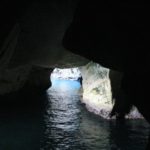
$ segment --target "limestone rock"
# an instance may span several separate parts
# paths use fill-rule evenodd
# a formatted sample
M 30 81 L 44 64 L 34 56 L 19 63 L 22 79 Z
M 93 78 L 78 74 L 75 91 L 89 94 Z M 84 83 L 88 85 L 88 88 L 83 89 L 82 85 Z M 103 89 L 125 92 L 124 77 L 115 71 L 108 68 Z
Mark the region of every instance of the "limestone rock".
M 88 110 L 97 114 L 104 118 L 108 118 L 110 112 L 112 108 L 111 93 L 111 89 L 109 77 L 109 69 L 107 69 L 103 67 L 98 64 L 91 62 L 84 67 L 80 67 L 80 69 L 83 79 L 83 97 L 82 102 L 85 103 Z
M 127 101 L 127 97 L 124 94 L 120 93 L 120 86 L 117 84 L 121 84 L 121 74 L 117 73 L 113 71 L 103 67 L 98 64 L 91 62 L 90 63 L 83 67 L 80 67 L 81 74 L 83 78 L 83 93 L 82 102 L 85 103 L 86 107 L 89 111 L 101 116 L 102 117 L 106 119 L 110 119 L 110 114 L 114 108 L 114 103 L 113 98 L 115 97 L 111 97 L 114 95 L 115 96 L 120 94 L 120 96 L 117 100 L 117 103 L 115 103 L 115 109 L 117 109 L 117 111 L 122 111 L 125 109 Z M 136 107 L 133 107 L 129 113 L 125 117 L 129 119 L 136 119 L 143 118 L 143 117 L 139 112 Z M 111 93 L 114 92 L 115 92 L 115 94 Z M 110 74 L 111 72 L 111 76 Z
M 81 73 L 78 68 L 63 69 L 55 68 L 51 75 L 51 79 L 59 79 L 74 80 L 79 80 L 77 79 L 81 77 Z

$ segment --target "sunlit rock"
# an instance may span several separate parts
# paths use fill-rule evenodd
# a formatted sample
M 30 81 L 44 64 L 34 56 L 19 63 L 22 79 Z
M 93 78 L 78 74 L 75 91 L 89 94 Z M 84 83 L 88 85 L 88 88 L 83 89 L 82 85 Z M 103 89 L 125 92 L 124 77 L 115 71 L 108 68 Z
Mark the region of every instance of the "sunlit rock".
M 51 79 L 60 79 L 75 80 L 79 80 L 77 79 L 81 77 L 81 73 L 78 68 L 63 69 L 55 68 L 51 75 Z
M 82 102 L 85 103 L 88 110 L 97 114 L 104 118 L 108 118 L 110 112 L 112 108 L 111 93 L 111 89 L 109 77 L 109 69 L 104 68 L 102 67 L 98 64 L 91 62 L 89 64 L 84 67 L 80 67 L 80 69 L 83 79 L 83 97 Z
M 115 94 L 116 96 L 118 91 L 119 93 L 119 85 L 114 85 L 115 84 L 121 84 L 121 77 L 118 77 L 118 81 L 113 82 L 112 80 L 116 80 L 117 80 L 117 77 L 114 78 L 113 76 L 113 79 L 111 74 L 111 79 L 111 81 L 110 79 L 110 70 L 101 66 L 98 64 L 91 62 L 90 63 L 83 67 L 80 67 L 81 74 L 83 78 L 83 96 L 82 101 L 85 105 L 86 107 L 89 111 L 101 116 L 102 117 L 108 119 L 110 119 L 110 114 L 113 108 L 114 104 L 112 93 L 113 92 L 115 91 Z M 130 113 L 126 115 L 126 118 L 130 119 L 134 119 L 143 118 L 141 114 L 138 111 L 136 107 L 133 107 Z M 118 100 L 119 102 L 117 105 L 118 109 L 124 109 L 127 98 L 123 95 L 121 95 L 122 97 Z M 111 88 L 115 88 L 115 90 L 111 90 L 113 89 Z M 111 83 L 113 83 L 113 87 L 111 84 Z M 114 75 L 119 75 L 117 74 L 113 74 Z

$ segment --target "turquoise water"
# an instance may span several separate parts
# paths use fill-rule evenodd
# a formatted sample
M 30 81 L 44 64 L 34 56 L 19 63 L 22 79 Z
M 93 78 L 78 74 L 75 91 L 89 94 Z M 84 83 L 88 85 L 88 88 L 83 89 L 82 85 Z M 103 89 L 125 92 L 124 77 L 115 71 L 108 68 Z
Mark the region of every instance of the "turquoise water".
M 103 119 L 98 116 L 92 114 L 88 112 L 85 108 L 80 102 L 81 95 L 80 90 L 80 83 L 76 81 L 60 80 L 54 80 L 51 88 L 47 90 L 48 101 L 45 112 L 44 117 L 44 136 L 41 142 L 41 150 L 144 150 L 148 140 L 149 126 L 145 120 L 128 120 L 124 123 L 116 123 L 115 120 L 109 121 Z
M 67 92 L 65 91 L 75 92 L 76 95 L 76 91 L 80 90 L 81 86 L 79 82 L 74 80 L 64 80 L 54 79 L 56 80 L 52 80 L 52 87 L 49 89 L 54 89 L 58 91 L 60 90 L 60 92 L 64 91 Z

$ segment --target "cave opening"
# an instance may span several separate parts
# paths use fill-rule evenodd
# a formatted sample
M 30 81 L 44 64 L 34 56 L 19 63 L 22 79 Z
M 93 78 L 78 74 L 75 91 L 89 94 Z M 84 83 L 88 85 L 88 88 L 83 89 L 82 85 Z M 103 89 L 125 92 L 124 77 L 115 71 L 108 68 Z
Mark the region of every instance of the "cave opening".
M 50 88 L 54 88 L 58 90 L 58 88 L 60 92 L 72 91 L 77 90 L 81 90 L 82 86 L 82 76 L 80 71 L 78 67 L 73 67 L 75 68 L 62 68 L 64 69 L 59 68 L 55 68 L 51 74 L 50 75 L 50 80 L 52 84 Z
M 87 64 L 83 66 L 71 68 L 55 68 L 50 74 L 50 81 L 52 84 L 50 88 L 54 88 L 58 90 L 59 88 L 59 92 L 72 90 L 72 92 L 77 89 L 80 90 L 80 94 L 82 97 L 80 100 L 81 103 L 85 104 L 86 109 L 91 112 L 103 118 L 108 119 L 116 119 L 118 114 L 122 112 L 123 110 L 124 116 L 127 119 L 143 119 L 143 117 L 139 112 L 135 106 L 130 107 L 130 104 L 128 108 L 128 99 L 123 91 L 122 92 L 121 85 L 123 75 L 121 72 L 115 71 L 111 69 L 106 68 L 97 63 L 91 61 Z
M 141 119 L 137 120 L 127 120 L 126 123 L 117 123 L 114 119 L 110 120 L 104 119 L 107 114 L 103 111 L 99 112 L 93 111 L 99 115 L 96 115 L 90 112 L 91 108 L 86 104 L 96 104 L 92 106 L 95 107 L 99 105 L 105 108 L 104 104 L 95 102 L 95 98 L 88 94 L 92 92 L 93 94 L 97 94 L 96 98 L 106 99 L 106 95 L 111 93 L 105 93 L 106 88 L 110 92 L 110 83 L 109 78 L 110 74 L 110 70 L 102 67 L 98 64 L 92 62 L 80 69 L 83 79 L 82 88 L 86 94 L 81 94 L 79 89 L 81 85 L 77 80 L 79 76 L 76 76 L 75 78 L 65 75 L 70 71 L 66 72 L 57 68 L 52 72 L 51 76 L 52 86 L 47 90 L 48 102 L 44 116 L 45 120 L 45 128 L 44 137 L 41 143 L 41 147 L 45 150 L 46 149 L 62 149 L 62 145 L 64 150 L 71 149 L 85 149 L 89 150 L 108 149 L 111 147 L 113 149 L 135 149 L 140 150 L 146 143 L 148 136 L 148 132 L 146 134 L 144 130 L 140 130 L 140 124 L 142 124 L 145 128 L 148 131 L 148 126 L 145 121 Z M 91 99 L 91 103 L 88 101 L 84 101 L 85 105 L 82 105 L 82 101 L 84 97 Z M 142 137 L 143 139 L 143 144 L 139 144 L 138 140 Z M 134 146 L 132 143 L 133 139 L 134 141 L 136 136 L 136 140 Z M 74 89 L 74 82 L 78 83 L 78 87 L 77 84 Z M 66 80 L 72 83 L 67 84 Z M 88 88 L 90 84 L 92 88 Z M 139 132 L 133 132 L 136 130 Z M 96 83 L 94 85 L 91 83 Z M 87 106 L 86 110 L 85 104 Z M 92 72 L 97 71 L 94 73 Z M 112 70 L 111 73 L 112 76 Z M 100 99 L 97 100 L 100 101 Z

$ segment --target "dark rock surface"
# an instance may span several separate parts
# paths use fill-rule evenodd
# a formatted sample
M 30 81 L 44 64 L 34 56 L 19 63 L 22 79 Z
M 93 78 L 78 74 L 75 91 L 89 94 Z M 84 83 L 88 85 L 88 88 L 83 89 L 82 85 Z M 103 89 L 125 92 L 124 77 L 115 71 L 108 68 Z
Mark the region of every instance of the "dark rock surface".
M 29 74 L 28 78 L 23 88 L 25 88 L 29 90 L 30 90 L 34 91 L 33 90 L 37 91 L 35 90 L 39 91 L 43 91 L 49 88 L 49 86 L 50 88 L 52 84 L 50 80 L 50 75 L 53 70 L 52 68 L 44 68 L 36 66 L 34 66 L 31 70 Z
M 149 47 L 149 41 L 150 25 L 148 21 L 149 11 L 149 5 L 145 1 L 133 0 L 129 2 L 127 1 L 110 1 L 112 0 L 104 1 L 99 1 L 101 2 L 95 0 L 91 1 L 87 0 L 81 0 L 76 10 L 73 21 L 67 30 L 64 37 L 63 42 L 64 47 L 70 50 L 75 53 L 85 57 L 113 70 L 117 70 L 124 73 L 121 85 L 121 91 L 126 95 L 126 99 L 127 109 L 134 104 L 149 123 L 150 123 L 149 97 L 150 73 L 149 68 L 148 70 L 149 58 L 150 56 L 148 51 Z M 122 116 L 121 113 L 120 111 L 120 116 Z
M 122 81 L 122 89 L 128 96 L 131 105 L 136 105 L 141 112 L 150 123 L 150 112 L 147 105 L 149 101 L 146 97 L 149 96 L 148 92 L 149 78 L 150 72 L 145 66 L 149 64 L 149 54 L 147 51 L 147 47 L 149 47 L 149 35 L 148 37 L 149 29 L 149 24 L 147 19 L 149 12 L 148 6 L 146 3 L 139 1 L 122 2 L 118 1 L 101 1 L 101 3 L 95 0 L 93 1 L 88 1 L 82 0 L 79 4 L 73 19 L 72 23 L 66 32 L 63 41 L 63 45 L 68 49 L 77 54 L 81 55 L 101 64 L 106 67 L 116 70 L 124 72 L 124 77 Z
M 18 2 L 17 0 L 10 2 L 8 0 L 0 2 L 1 21 L 0 32 L 0 84 L 0 95 L 12 92 L 18 90 L 23 87 L 26 81 L 26 86 L 31 87 L 36 87 L 40 88 L 44 87 L 48 87 L 49 83 L 48 78 L 48 73 L 50 73 L 47 68 L 54 68 L 58 67 L 61 68 L 72 67 L 76 67 L 81 65 L 85 65 L 89 60 L 82 57 L 74 54 L 66 50 L 61 44 L 62 39 L 63 35 L 69 24 L 72 18 L 73 14 L 77 1 L 68 1 L 68 0 L 60 2 L 61 1 L 57 0 L 33 1 L 35 0 Z M 41 70 L 34 67 L 32 66 L 37 66 L 41 67 Z M 39 77 L 42 73 L 43 79 Z M 48 81 L 46 84 L 46 80 Z

